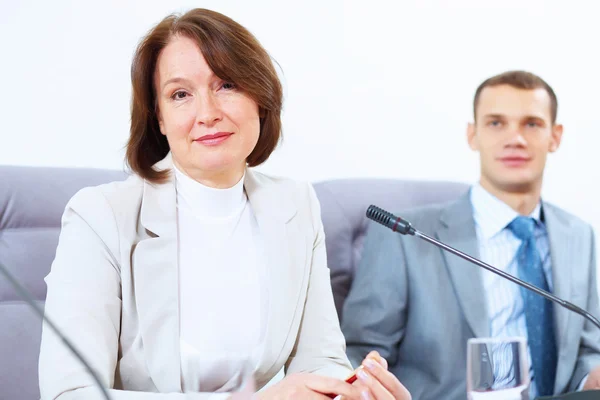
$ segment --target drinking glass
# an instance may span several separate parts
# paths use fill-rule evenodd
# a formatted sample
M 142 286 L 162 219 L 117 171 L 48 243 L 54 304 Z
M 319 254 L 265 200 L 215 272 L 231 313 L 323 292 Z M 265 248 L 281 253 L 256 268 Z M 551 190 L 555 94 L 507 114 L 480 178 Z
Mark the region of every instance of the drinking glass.
M 481 338 L 469 339 L 467 345 L 467 392 L 469 400 L 529 400 L 529 392 L 530 380 L 526 340 L 520 336 L 512 338 Z

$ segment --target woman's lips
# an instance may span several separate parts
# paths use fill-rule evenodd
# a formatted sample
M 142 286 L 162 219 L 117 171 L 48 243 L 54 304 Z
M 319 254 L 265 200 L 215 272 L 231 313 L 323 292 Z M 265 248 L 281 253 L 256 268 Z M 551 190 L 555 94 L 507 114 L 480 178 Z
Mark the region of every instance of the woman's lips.
M 207 146 L 215 146 L 220 144 L 227 140 L 233 133 L 231 132 L 218 132 L 218 133 L 206 135 L 200 137 L 194 141 Z

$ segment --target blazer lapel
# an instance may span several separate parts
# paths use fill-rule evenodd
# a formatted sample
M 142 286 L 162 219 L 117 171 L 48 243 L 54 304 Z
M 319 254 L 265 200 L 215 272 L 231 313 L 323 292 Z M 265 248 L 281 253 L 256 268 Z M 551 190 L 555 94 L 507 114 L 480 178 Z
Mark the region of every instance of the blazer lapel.
M 258 375 L 264 376 L 268 375 L 269 370 L 273 368 L 288 338 L 291 325 L 296 316 L 294 312 L 303 286 L 303 280 L 308 279 L 306 275 L 307 250 L 313 243 L 307 243 L 307 238 L 295 226 L 292 221 L 297 211 L 295 204 L 286 192 L 280 190 L 278 186 L 262 181 L 262 177 L 251 170 L 247 170 L 246 177 L 244 184 L 251 206 L 257 220 L 262 239 L 267 273 L 269 302 L 266 331 L 257 367 Z
M 134 249 L 132 262 L 135 294 L 141 334 L 147 366 L 154 384 L 160 392 L 181 392 L 180 352 L 179 337 L 179 314 L 177 248 L 177 222 L 175 185 L 172 177 L 165 183 L 155 185 L 144 181 L 144 187 L 140 218 L 140 223 L 147 233 Z M 159 169 L 172 169 L 172 162 L 170 154 L 155 166 Z
M 544 217 L 549 239 L 553 289 L 553 293 L 562 299 L 569 300 L 571 296 L 571 268 L 583 261 L 578 258 L 582 255 L 572 251 L 573 247 L 572 244 L 577 236 L 568 222 L 561 219 L 554 213 L 552 207 L 544 207 Z M 559 306 L 554 306 L 556 321 L 558 340 L 560 347 L 564 344 L 568 322 L 571 312 Z
M 572 287 L 572 281 L 571 272 L 573 267 L 589 261 L 583 257 L 587 256 L 575 250 L 581 247 L 573 242 L 578 239 L 578 235 L 569 222 L 559 217 L 551 206 L 543 207 L 544 218 L 548 234 L 550 250 L 553 288 L 552 293 L 564 300 L 571 301 Z M 558 305 L 554 305 L 554 311 L 559 361 L 563 352 L 576 352 L 580 342 L 574 340 L 569 340 L 569 322 L 572 312 Z M 558 363 L 557 378 L 561 376 L 570 377 L 571 373 L 561 373 L 559 370 L 562 364 Z M 568 382 L 560 382 L 556 379 L 555 388 L 564 388 Z
M 486 298 L 483 287 L 480 268 L 463 259 L 448 252 L 440 250 L 446 263 L 447 269 L 465 318 L 475 337 L 488 337 L 490 332 Z M 473 257 L 478 257 L 479 253 L 472 208 L 470 201 L 469 192 L 443 211 L 440 218 L 441 225 L 436 235 L 439 240 Z

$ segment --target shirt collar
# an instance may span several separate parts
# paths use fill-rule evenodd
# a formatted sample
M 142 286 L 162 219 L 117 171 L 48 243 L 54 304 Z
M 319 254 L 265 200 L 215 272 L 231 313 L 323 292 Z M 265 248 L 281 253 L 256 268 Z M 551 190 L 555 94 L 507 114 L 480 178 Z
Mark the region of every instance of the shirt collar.
M 514 219 L 520 215 L 505 203 L 487 191 L 478 183 L 471 187 L 470 196 L 475 224 L 479 227 L 482 234 L 485 239 L 490 239 L 501 231 Z M 535 220 L 538 226 L 541 222 L 542 209 L 539 201 L 535 208 L 529 216 Z
M 215 218 L 224 218 L 237 214 L 245 206 L 247 199 L 244 189 L 244 184 L 245 172 L 241 179 L 232 187 L 224 189 L 211 188 L 200 183 L 191 178 L 174 166 L 176 182 L 177 199 L 179 208 L 184 208 L 192 212 L 197 216 L 210 219 Z

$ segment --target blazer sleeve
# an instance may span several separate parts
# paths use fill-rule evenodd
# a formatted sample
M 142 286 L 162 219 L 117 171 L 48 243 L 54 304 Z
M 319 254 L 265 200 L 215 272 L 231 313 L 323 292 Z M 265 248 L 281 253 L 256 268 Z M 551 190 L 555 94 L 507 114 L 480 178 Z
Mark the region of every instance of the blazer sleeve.
M 402 239 L 399 235 L 390 235 L 386 227 L 370 221 L 362 253 L 362 257 L 355 274 L 353 282 L 343 307 L 342 330 L 346 338 L 348 355 L 353 365 L 357 367 L 371 350 L 377 350 L 393 367 L 398 361 L 398 346 L 404 336 L 408 303 L 408 291 L 407 264 Z
M 293 350 L 285 365 L 285 373 L 308 372 L 344 379 L 353 372 L 345 352 L 345 340 L 341 331 L 334 303 L 330 279 L 330 272 L 327 264 L 325 242 L 325 236 L 321 219 L 319 202 L 312 186 L 308 184 L 308 194 L 313 226 L 316 232 L 313 243 L 307 295 L 299 330 Z
M 62 218 L 62 226 L 55 258 L 49 274 L 46 278 L 47 290 L 45 313 L 80 352 L 96 372 L 105 388 L 113 388 L 119 347 L 121 308 L 121 290 L 119 256 L 120 252 L 118 227 L 112 209 L 99 188 L 86 188 L 75 195 L 68 204 Z M 42 400 L 104 399 L 92 377 L 48 326 L 43 324 L 39 364 L 39 381 Z M 227 394 L 196 393 L 192 394 L 164 394 L 124 391 L 109 389 L 111 400 L 163 400 L 226 398 Z
M 600 367 L 600 330 L 590 322 L 585 320 L 583 330 L 581 336 L 578 356 L 575 368 L 568 387 L 568 391 L 575 391 L 586 376 L 596 367 Z M 595 251 L 595 236 L 592 229 L 591 236 L 591 251 L 588 282 L 589 285 L 587 303 L 585 309 L 597 318 L 600 318 L 600 308 L 598 296 L 597 279 L 597 269 Z

